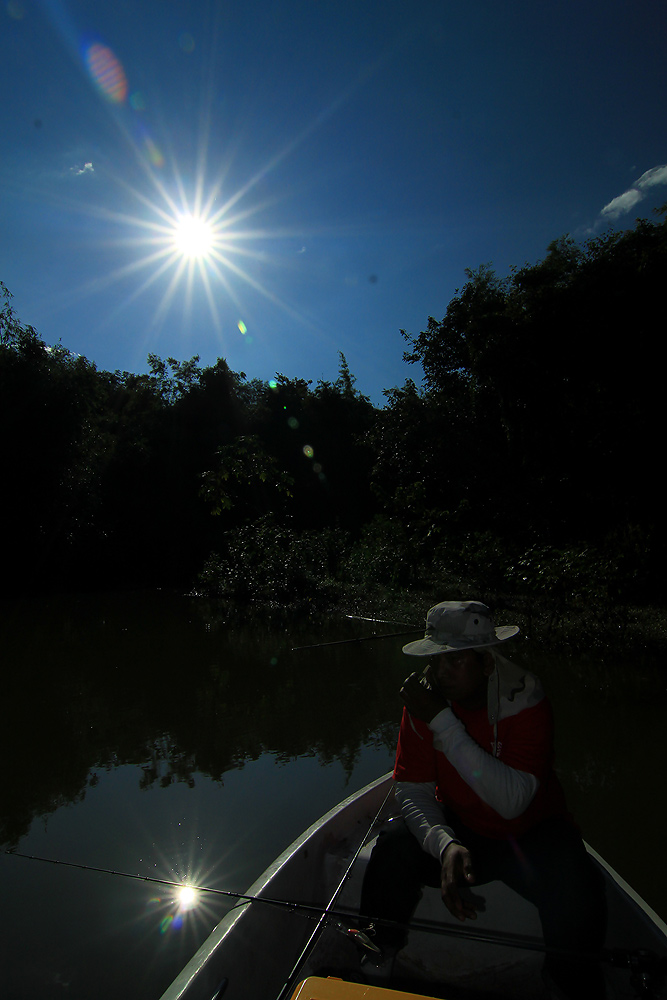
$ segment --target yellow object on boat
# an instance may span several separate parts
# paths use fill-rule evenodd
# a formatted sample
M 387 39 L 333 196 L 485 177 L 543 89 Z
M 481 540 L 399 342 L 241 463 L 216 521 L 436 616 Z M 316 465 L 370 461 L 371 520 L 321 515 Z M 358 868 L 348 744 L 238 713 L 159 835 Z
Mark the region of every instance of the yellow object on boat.
M 382 987 L 345 981 L 334 977 L 321 978 L 316 976 L 308 978 L 300 983 L 292 995 L 291 1000 L 437 1000 L 423 995 L 394 990 Z

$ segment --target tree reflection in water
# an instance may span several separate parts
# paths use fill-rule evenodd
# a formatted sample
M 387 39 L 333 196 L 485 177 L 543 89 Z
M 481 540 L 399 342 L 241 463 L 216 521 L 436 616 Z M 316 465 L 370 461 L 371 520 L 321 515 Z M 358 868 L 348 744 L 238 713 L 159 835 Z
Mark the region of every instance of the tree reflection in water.
M 402 637 L 291 653 L 291 647 L 394 630 L 393 626 L 344 619 L 300 618 L 257 611 L 227 617 L 215 604 L 164 593 L 50 598 L 0 605 L 4 658 L 0 840 L 24 853 L 242 892 L 290 841 L 335 803 L 391 767 L 401 708 L 398 689 L 406 671 Z M 0 865 L 4 910 L 12 916 L 0 941 L 0 990 L 4 1000 L 45 1000 L 66 995 L 73 1000 L 158 997 L 229 905 L 210 895 L 190 911 L 181 912 L 170 891 L 104 875 L 1 856 Z M 663 756 L 664 687 L 653 673 L 642 680 L 636 661 L 630 686 L 626 659 L 571 658 L 559 649 L 546 653 L 524 636 L 510 653 L 542 676 L 554 704 L 557 722 L 557 759 L 569 803 L 587 838 L 664 917 L 667 912 L 667 876 L 655 867 L 663 824 L 654 813 L 665 806 L 653 791 Z M 628 823 L 641 832 L 643 851 L 627 858 Z
M 16 844 L 35 818 L 82 799 L 97 783 L 99 770 L 136 764 L 139 790 L 181 782 L 193 788 L 198 773 L 221 783 L 227 772 L 270 752 L 280 764 L 302 756 L 315 756 L 323 764 L 339 762 L 349 777 L 362 747 L 367 744 L 393 752 L 400 706 L 392 680 L 402 678 L 400 640 L 293 653 L 289 651 L 303 636 L 305 642 L 359 635 L 365 626 L 341 618 L 334 622 L 308 618 L 293 623 L 283 615 L 256 612 L 225 622 L 221 611 L 207 602 L 170 595 L 147 594 L 69 599 L 57 598 L 5 607 L 6 705 L 10 706 L 0 738 L 5 744 L 4 760 L 11 760 L 7 790 L 0 805 L 0 840 L 5 846 Z
M 0 840 L 24 853 L 242 892 L 293 838 L 337 801 L 391 766 L 400 708 L 397 692 L 402 673 L 400 639 L 291 654 L 291 646 L 369 633 L 367 624 L 345 620 L 300 619 L 257 612 L 226 619 L 218 606 L 165 593 L 52 598 L 2 605 L 6 657 L 4 726 L 0 730 L 5 768 L 4 794 L 0 800 Z M 128 1000 L 159 996 L 231 903 L 209 894 L 190 910 L 183 910 L 167 888 L 5 856 L 0 857 L 3 903 L 13 920 L 2 940 L 2 1000 L 124 996 Z

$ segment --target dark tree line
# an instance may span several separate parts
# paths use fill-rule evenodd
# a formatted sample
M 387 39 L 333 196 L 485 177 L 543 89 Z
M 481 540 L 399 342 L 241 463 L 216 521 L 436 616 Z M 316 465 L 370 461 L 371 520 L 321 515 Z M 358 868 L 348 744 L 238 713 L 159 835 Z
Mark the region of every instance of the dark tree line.
M 664 545 L 662 486 L 658 457 L 663 429 L 662 300 L 667 267 L 667 225 L 639 222 L 631 232 L 607 234 L 581 247 L 567 237 L 551 244 L 543 261 L 517 270 L 502 281 L 486 266 L 468 274 L 466 286 L 453 298 L 441 323 L 430 319 L 426 330 L 409 340 L 406 361 L 422 363 L 427 389 L 422 402 L 447 414 L 448 433 L 432 435 L 437 451 L 429 465 L 454 472 L 453 510 L 458 526 L 476 534 L 487 531 L 503 539 L 505 551 L 553 553 L 567 564 L 567 550 L 579 561 L 584 550 L 597 559 L 599 573 L 614 574 L 617 586 L 645 590 L 650 578 L 657 583 Z M 431 480 L 426 503 L 436 514 L 443 506 L 443 483 Z M 438 429 L 445 429 L 437 415 L 431 416 Z
M 1 468 L 4 474 L 4 591 L 10 595 L 30 588 L 124 586 L 198 586 L 224 596 L 325 599 L 347 585 L 413 585 L 448 574 L 472 585 L 630 600 L 661 599 L 664 532 L 662 512 L 662 302 L 667 271 L 667 224 L 638 221 L 634 229 L 578 244 L 566 237 L 550 244 L 544 259 L 501 278 L 487 265 L 470 272 L 443 317 L 407 339 L 406 363 L 422 367 L 423 390 L 412 381 L 386 391 L 386 405 L 377 409 L 358 391 L 343 354 L 337 380 L 313 384 L 301 379 L 249 380 L 220 359 L 212 367 L 149 356 L 149 375 L 100 371 L 86 359 L 47 345 L 15 316 L 6 286 L 0 311 Z

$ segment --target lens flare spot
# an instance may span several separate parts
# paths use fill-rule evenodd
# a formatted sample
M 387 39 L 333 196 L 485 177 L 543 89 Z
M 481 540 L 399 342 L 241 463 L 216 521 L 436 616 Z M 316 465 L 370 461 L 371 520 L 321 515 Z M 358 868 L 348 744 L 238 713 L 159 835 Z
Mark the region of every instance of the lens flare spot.
M 129 100 L 130 106 L 136 111 L 144 111 L 146 108 L 146 103 L 144 95 L 140 91 L 136 91 L 130 96 Z
M 314 452 L 313 448 L 309 445 L 305 445 L 303 448 L 303 454 L 308 458 L 313 458 Z
M 182 50 L 187 54 L 193 53 L 195 46 L 195 42 L 193 36 L 187 32 L 183 32 L 179 37 L 179 44 Z
M 153 166 L 158 168 L 162 168 L 165 162 L 164 157 L 160 150 L 150 137 L 145 137 L 145 144 L 149 159 Z
M 123 67 L 109 47 L 96 43 L 89 46 L 85 54 L 85 62 L 94 82 L 107 99 L 114 103 L 121 104 L 127 99 L 128 85 Z
M 245 335 L 247 332 L 247 328 L 245 324 L 242 320 L 239 320 L 237 326 L 242 335 Z

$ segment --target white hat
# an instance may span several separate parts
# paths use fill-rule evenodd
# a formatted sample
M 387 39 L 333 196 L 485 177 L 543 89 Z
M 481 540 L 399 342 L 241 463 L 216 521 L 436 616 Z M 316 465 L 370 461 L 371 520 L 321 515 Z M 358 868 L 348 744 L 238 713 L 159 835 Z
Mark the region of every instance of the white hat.
M 427 656 L 449 651 L 476 648 L 494 645 L 507 640 L 519 632 L 519 626 L 509 626 L 495 627 L 488 607 L 480 602 L 468 601 L 464 602 L 443 602 L 431 608 L 428 613 L 424 638 L 409 643 L 403 647 L 403 652 L 410 655 Z

